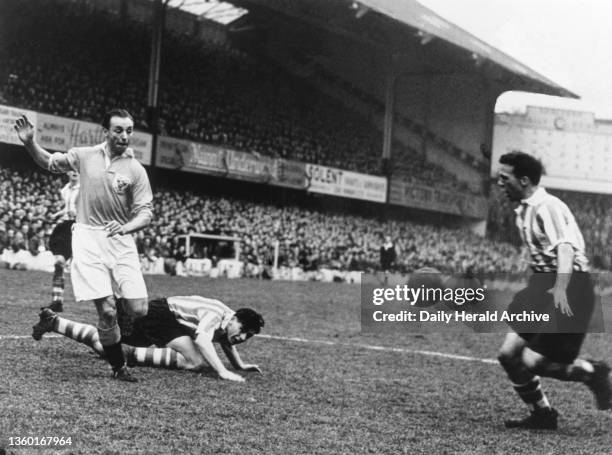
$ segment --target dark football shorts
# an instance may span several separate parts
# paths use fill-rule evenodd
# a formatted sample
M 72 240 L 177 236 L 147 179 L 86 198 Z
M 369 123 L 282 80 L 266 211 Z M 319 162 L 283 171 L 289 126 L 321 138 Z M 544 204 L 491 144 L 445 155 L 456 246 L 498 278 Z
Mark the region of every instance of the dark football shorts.
M 189 328 L 179 323 L 169 307 L 165 298 L 157 298 L 149 301 L 148 311 L 146 316 L 139 318 L 131 322 L 129 317 L 125 312 L 122 307 L 119 300 L 117 305 L 119 325 L 122 333 L 122 343 L 128 344 L 133 346 L 142 347 L 153 345 L 160 347 L 164 347 L 171 341 L 182 336 L 187 336 L 192 337 L 192 333 Z
M 49 238 L 49 250 L 55 255 L 62 255 L 67 260 L 72 257 L 72 227 L 75 221 L 73 220 L 65 220 L 56 225 Z
M 586 272 L 573 272 L 567 290 L 567 299 L 573 313 L 571 317 L 563 315 L 559 311 L 554 309 L 554 299 L 550 291 L 553 287 L 556 280 L 556 273 L 535 273 L 530 277 L 527 287 L 517 293 L 507 310 L 512 313 L 517 313 L 523 311 L 545 312 L 554 315 L 553 320 L 549 325 L 542 323 L 540 331 L 532 324 L 509 322 L 510 326 L 527 342 L 527 347 L 553 361 L 568 364 L 573 362 L 578 356 L 592 317 L 595 305 L 595 296 L 590 274 Z

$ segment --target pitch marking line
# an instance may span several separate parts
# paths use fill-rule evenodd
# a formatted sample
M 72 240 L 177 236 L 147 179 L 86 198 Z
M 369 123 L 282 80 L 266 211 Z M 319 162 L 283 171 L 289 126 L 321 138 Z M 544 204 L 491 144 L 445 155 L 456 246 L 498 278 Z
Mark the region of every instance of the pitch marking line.
M 387 352 L 395 352 L 400 353 L 421 355 L 425 356 L 446 358 L 450 359 L 476 362 L 499 365 L 497 360 L 481 358 L 446 353 L 434 351 L 418 350 L 403 348 L 398 348 L 365 344 L 361 343 L 345 343 L 321 340 L 312 340 L 303 338 L 278 336 L 262 334 L 258 334 L 257 337 L 285 341 L 290 341 L 304 343 L 321 344 L 333 346 L 352 347 L 358 347 L 363 349 Z
M 263 334 L 258 334 L 257 337 L 274 340 L 287 341 L 312 344 L 319 344 L 331 346 L 356 347 L 368 350 L 387 352 L 392 352 L 450 359 L 484 363 L 487 364 L 499 364 L 496 360 L 439 352 L 435 351 L 419 350 L 365 344 L 361 343 L 345 343 L 322 340 L 316 340 L 294 337 L 286 337 Z M 8 335 L 6 336 L 0 336 L 0 340 L 13 340 L 30 339 L 32 336 L 18 335 Z M 57 334 L 45 335 L 45 338 L 62 338 L 64 336 Z
M 31 336 L 21 335 L 7 335 L 3 336 L 0 336 L 0 341 L 3 340 L 15 340 L 28 339 L 32 339 L 32 337 Z M 52 334 L 48 335 L 45 335 L 44 338 L 63 338 L 63 336 L 58 334 Z

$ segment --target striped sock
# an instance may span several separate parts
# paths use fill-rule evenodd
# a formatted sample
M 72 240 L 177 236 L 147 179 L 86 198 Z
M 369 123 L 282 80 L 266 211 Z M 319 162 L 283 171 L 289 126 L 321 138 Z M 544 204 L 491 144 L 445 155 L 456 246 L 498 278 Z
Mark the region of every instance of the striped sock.
M 167 348 L 156 348 L 150 347 L 148 348 L 138 347 L 134 349 L 134 359 L 136 365 L 157 367 L 169 369 L 181 369 L 185 363 L 183 356 L 173 349 Z
M 523 401 L 527 404 L 533 407 L 534 410 L 547 408 L 551 407 L 549 402 L 541 387 L 540 376 L 535 376 L 525 384 L 514 384 L 513 387 Z
M 589 380 L 593 375 L 595 371 L 594 365 L 590 362 L 586 360 L 582 359 L 576 359 L 568 368 L 568 376 L 573 379 L 574 378 L 578 380 L 583 382 Z
M 65 285 L 64 277 L 64 273 L 63 266 L 56 263 L 52 280 L 52 302 L 58 302 L 63 303 L 64 283 Z
M 99 339 L 97 327 L 87 324 L 83 324 L 59 317 L 57 317 L 56 323 L 54 331 L 65 336 L 88 346 L 92 348 L 101 355 L 103 355 L 104 351 Z

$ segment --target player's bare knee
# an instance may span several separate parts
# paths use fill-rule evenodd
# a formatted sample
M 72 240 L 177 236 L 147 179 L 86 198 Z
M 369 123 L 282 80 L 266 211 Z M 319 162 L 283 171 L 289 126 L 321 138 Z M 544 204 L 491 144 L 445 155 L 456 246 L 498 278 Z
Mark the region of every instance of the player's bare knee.
M 54 266 L 56 267 L 60 267 L 64 268 L 66 264 L 66 261 L 64 257 L 60 255 L 56 255 L 55 258 L 55 262 Z
M 117 315 L 115 309 L 111 308 L 105 310 L 99 314 L 99 323 L 100 327 L 111 328 L 117 325 Z
M 125 308 L 127 313 L 132 317 L 136 319 L 142 317 L 146 316 L 148 309 L 148 299 L 144 298 L 145 299 L 126 299 L 126 303 Z
M 183 350 L 182 354 L 185 360 L 185 369 L 192 370 L 197 370 L 202 369 L 205 365 L 205 361 L 201 356 L 194 352 L 184 352 Z
M 99 318 L 99 327 L 109 328 L 114 327 L 117 323 L 117 314 L 114 300 L 111 296 L 106 298 L 98 299 L 94 300 L 98 314 Z
M 537 373 L 545 366 L 546 360 L 544 357 L 528 349 L 525 349 L 522 354 L 521 359 L 522 362 L 525 367 L 532 372 Z

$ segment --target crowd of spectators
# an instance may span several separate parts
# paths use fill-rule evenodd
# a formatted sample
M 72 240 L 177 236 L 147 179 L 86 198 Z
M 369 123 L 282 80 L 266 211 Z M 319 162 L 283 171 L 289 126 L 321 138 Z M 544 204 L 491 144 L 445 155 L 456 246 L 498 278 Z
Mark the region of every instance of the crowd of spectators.
M 227 45 L 196 40 L 189 36 L 167 32 L 164 37 L 160 83 L 160 130 L 162 134 L 218 145 L 230 146 L 239 150 L 379 175 L 385 172 L 380 157 L 382 134 L 365 119 L 274 65 L 252 57 Z M 8 0 L 0 3 L 0 38 L 5 45 L 0 52 L 0 100 L 9 104 L 51 114 L 98 122 L 108 106 L 123 105 L 134 114 L 137 127 L 148 128 L 146 110 L 146 85 L 150 42 L 148 25 L 122 20 L 110 13 L 92 9 L 88 2 L 48 0 Z M 417 152 L 397 144 L 395 148 L 403 164 L 395 162 L 398 174 L 427 185 L 443 182 L 445 186 L 465 191 L 469 188 L 453 174 L 430 162 Z
M 612 252 L 609 241 L 611 239 L 612 225 L 612 195 L 593 194 L 556 190 L 550 190 L 551 193 L 556 195 L 566 202 L 575 214 L 578 223 L 585 238 L 587 252 L 596 267 L 604 269 L 612 269 Z
M 451 272 L 464 269 L 469 266 L 481 272 L 513 272 L 525 269 L 525 262 L 519 253 L 520 239 L 514 225 L 513 208 L 502 194 L 495 190 L 491 193 L 488 227 L 489 239 L 484 239 L 467 231 L 400 220 L 381 221 L 373 218 L 313 210 L 294 205 L 281 206 L 225 197 L 209 196 L 192 192 L 178 191 L 168 186 L 155 191 L 155 221 L 151 227 L 137 234 L 137 243 L 142 256 L 153 259 L 158 257 L 169 258 L 184 262 L 188 257 L 217 259 L 214 249 L 193 248 L 186 252 L 184 243 L 178 242 L 177 236 L 190 233 L 202 233 L 238 237 L 240 241 L 240 259 L 246 263 L 268 268 L 273 263 L 275 241 L 279 244 L 278 266 L 299 267 L 308 270 L 327 268 L 342 270 L 376 270 L 380 269 L 379 250 L 385 235 L 390 236 L 397 247 L 397 270 L 410 271 L 427 265 Z M 55 221 L 49 216 L 62 208 L 59 193 L 65 179 L 32 168 L 0 167 L 0 252 L 5 248 L 29 250 L 34 256 L 45 249 Z M 612 269 L 612 253 L 608 243 L 612 226 L 612 196 L 552 190 L 570 206 L 584 235 L 588 256 L 596 268 Z
M 161 133 L 275 157 L 293 159 L 374 174 L 385 171 L 378 158 L 382 140 L 378 131 L 360 116 L 277 68 L 226 45 L 199 41 L 167 32 L 163 42 L 160 102 Z M 312 270 L 323 267 L 361 270 L 376 269 L 379 264 L 378 251 L 384 235 L 392 236 L 398 250 L 399 268 L 408 271 L 427 265 L 451 271 L 470 265 L 481 271 L 514 271 L 525 267 L 518 254 L 518 239 L 511 205 L 494 190 L 490 200 L 488 229 L 490 241 L 464 231 L 400 221 L 381 222 L 370 218 L 319 212 L 295 206 L 278 206 L 176 191 L 169 187 L 160 189 L 155 196 L 157 219 L 152 227 L 138 234 L 139 251 L 146 257 L 172 257 L 179 261 L 214 254 L 204 250 L 187 251 L 177 240 L 177 235 L 193 232 L 238 236 L 241 240 L 241 260 L 266 267 L 272 263 L 275 242 L 279 242 L 279 265 L 296 266 Z M 97 122 L 108 106 L 123 105 L 133 113 L 138 127 L 147 129 L 146 94 L 150 32 L 147 25 L 131 22 L 92 8 L 90 2 L 47 0 L 4 0 L 0 6 L 0 102 L 46 113 Z M 53 226 L 50 214 L 59 209 L 60 178 L 35 171 L 0 167 L 0 248 L 24 249 L 34 254 L 44 249 Z M 612 222 L 612 196 L 553 191 L 564 199 L 575 214 L 586 241 L 587 253 L 596 267 L 610 269 L 612 264 L 608 243 Z M 394 153 L 399 162 L 390 163 L 396 174 L 411 182 L 467 190 L 465 184 L 415 151 L 395 143 Z
M 449 172 L 439 166 L 434 166 L 420 153 L 404 145 L 396 144 L 395 149 L 398 155 L 393 160 L 393 177 L 414 184 L 419 184 L 432 187 L 482 196 L 482 191 L 464 181 L 459 180 L 456 175 Z
M 185 244 L 178 241 L 179 234 L 199 233 L 237 237 L 240 242 L 240 260 L 262 270 L 271 267 L 274 259 L 275 243 L 278 242 L 278 266 L 300 267 L 307 272 L 325 268 L 343 270 L 380 270 L 379 250 L 385 236 L 390 236 L 396 245 L 398 259 L 395 269 L 407 272 L 429 265 L 451 273 L 470 267 L 481 272 L 519 271 L 523 266 L 516 248 L 508 244 L 484 239 L 466 231 L 399 220 L 380 221 L 374 218 L 312 210 L 294 205 L 279 206 L 226 197 L 210 196 L 187 191 L 179 191 L 168 186 L 157 190 L 154 195 L 155 220 L 151 226 L 137 234 L 136 239 L 141 256 L 152 261 L 161 257 L 183 262 L 188 258 L 210 258 L 213 262 L 221 258 L 214 249 L 191 248 L 186 252 Z M 1 167 L 0 175 L 0 251 L 4 248 L 28 249 L 34 255 L 46 247 L 53 225 L 50 215 L 62 208 L 58 190 L 65 184 L 64 178 L 28 168 Z
M 59 182 L 56 178 L 36 172 L 29 172 L 7 168 L 0 168 L 0 253 L 6 248 L 11 249 L 16 253 L 21 250 L 29 251 L 34 257 L 45 249 L 53 227 L 53 221 L 51 215 L 57 206 L 61 205 L 59 193 Z M 57 191 L 49 191 L 47 189 L 57 187 Z
M 154 196 L 155 220 L 152 226 L 137 234 L 137 245 L 143 258 L 170 258 L 183 262 L 188 258 L 208 258 L 214 261 L 221 258 L 215 248 L 192 248 L 186 252 L 185 244 L 178 241 L 179 234 L 200 233 L 237 237 L 240 243 L 240 261 L 263 268 L 270 267 L 273 262 L 276 241 L 279 247 L 278 265 L 313 270 L 322 268 L 371 271 L 380 270 L 379 251 L 385 235 L 389 236 L 396 245 L 398 259 L 395 269 L 408 272 L 428 265 L 451 273 L 469 268 L 485 273 L 516 272 L 524 269 L 526 264 L 519 252 L 520 239 L 514 225 L 514 209 L 502 193 L 493 189 L 490 200 L 488 227 L 489 239 L 484 239 L 467 231 L 395 219 L 383 221 L 373 218 L 308 209 L 295 205 L 277 205 L 177 190 L 168 185 L 157 190 Z M 59 190 L 66 182 L 64 178 L 29 167 L 0 166 L 0 249 L 27 250 L 34 256 L 45 250 L 55 221 L 50 216 L 62 208 Z M 612 269 L 612 253 L 608 243 L 612 226 L 612 196 L 551 190 L 569 204 L 584 235 L 588 255 L 596 269 Z

